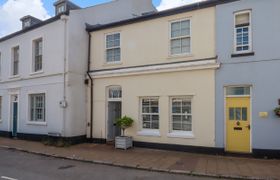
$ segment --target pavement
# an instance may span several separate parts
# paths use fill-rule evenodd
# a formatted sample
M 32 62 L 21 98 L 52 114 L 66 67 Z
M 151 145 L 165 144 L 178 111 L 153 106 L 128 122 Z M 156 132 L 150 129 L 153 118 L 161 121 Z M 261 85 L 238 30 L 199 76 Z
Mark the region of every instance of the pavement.
M 37 155 L 31 154 L 29 153 L 0 148 L 1 159 L 0 164 L 0 180 L 66 180 L 86 180 L 90 179 L 97 180 L 161 180 L 170 180 L 168 179 L 177 180 L 215 180 L 211 178 L 189 176 L 159 172 L 146 171 L 134 169 L 128 169 L 120 167 L 109 166 L 70 160 L 63 160 L 56 158 Z
M 235 157 L 198 154 L 181 152 L 170 151 L 139 148 L 135 148 L 128 150 L 117 150 L 112 145 L 100 144 L 81 144 L 62 148 L 50 146 L 47 146 L 39 142 L 26 141 L 22 140 L 17 140 L 6 138 L 0 138 L 0 147 L 25 152 L 52 157 L 79 161 L 103 165 L 107 165 L 119 167 L 158 172 L 164 172 L 172 174 L 191 175 L 191 176 L 233 179 L 280 179 L 280 160 L 272 160 Z

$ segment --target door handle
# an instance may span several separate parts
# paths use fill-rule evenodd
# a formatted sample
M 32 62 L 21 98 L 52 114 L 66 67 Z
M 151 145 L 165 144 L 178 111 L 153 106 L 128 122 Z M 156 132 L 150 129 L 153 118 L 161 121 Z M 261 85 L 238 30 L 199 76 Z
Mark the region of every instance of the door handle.
M 249 128 L 247 129 L 250 130 L 251 128 L 251 126 L 249 125 L 245 127 Z

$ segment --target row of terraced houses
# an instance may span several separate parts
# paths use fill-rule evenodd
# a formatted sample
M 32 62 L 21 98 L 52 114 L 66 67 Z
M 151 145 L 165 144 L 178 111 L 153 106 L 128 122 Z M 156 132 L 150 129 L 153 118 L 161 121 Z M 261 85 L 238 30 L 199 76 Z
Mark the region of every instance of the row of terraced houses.
M 219 153 L 241 153 L 265 156 L 280 156 L 280 117 L 273 110 L 280 106 L 280 86 L 279 82 L 280 72 L 280 21 L 277 20 L 280 15 L 280 0 L 209 0 L 163 11 L 157 11 L 150 0 L 117 0 L 103 4 L 86 8 L 82 8 L 67 0 L 59 0 L 54 3 L 57 15 L 44 21 L 28 15 L 22 18 L 22 30 L 1 38 L 0 43 L 0 135 L 35 140 L 39 140 L 46 137 L 58 137 L 76 143 L 88 140 L 92 142 L 105 143 L 111 141 L 121 133 L 115 125 L 115 120 L 122 116 L 132 117 L 135 121 L 132 128 L 127 129 L 127 135 L 132 136 L 135 146 L 196 152 Z

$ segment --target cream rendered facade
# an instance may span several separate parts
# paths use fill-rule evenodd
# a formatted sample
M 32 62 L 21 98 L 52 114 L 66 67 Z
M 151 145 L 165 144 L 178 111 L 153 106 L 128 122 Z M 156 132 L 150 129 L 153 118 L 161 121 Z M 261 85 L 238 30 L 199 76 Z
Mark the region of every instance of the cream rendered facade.
M 91 69 L 90 74 L 93 79 L 93 113 L 92 134 L 93 138 L 105 140 L 108 138 L 108 88 L 112 86 L 118 86 L 122 88 L 121 107 L 121 116 L 127 115 L 135 120 L 133 127 L 128 129 L 126 135 L 132 136 L 134 141 L 139 142 L 169 144 L 175 144 L 189 146 L 215 147 L 215 71 L 220 65 L 216 62 L 215 43 L 215 6 L 195 10 L 165 15 L 161 15 L 157 17 L 116 26 L 109 28 L 107 27 L 91 31 Z M 171 97 L 185 97 L 190 98 L 191 102 L 192 116 L 192 132 L 173 132 L 170 127 L 171 121 Z M 174 56 L 170 55 L 170 30 L 171 22 L 186 19 L 190 19 L 191 53 L 189 54 Z M 141 107 L 141 98 L 154 97 L 158 99 L 159 111 L 159 126 L 158 130 L 147 130 L 142 128 Z M 106 35 L 113 33 L 120 33 L 121 60 L 117 63 L 106 63 Z M 88 128 L 87 136 L 90 137 L 90 128 Z

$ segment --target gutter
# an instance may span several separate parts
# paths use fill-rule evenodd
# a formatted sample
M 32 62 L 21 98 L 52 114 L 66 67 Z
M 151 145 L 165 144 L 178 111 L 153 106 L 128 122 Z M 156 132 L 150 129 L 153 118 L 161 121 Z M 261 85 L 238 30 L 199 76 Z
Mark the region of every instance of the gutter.
M 94 138 L 93 137 L 92 135 L 93 131 L 93 125 L 92 127 L 93 121 L 93 80 L 90 74 L 90 68 L 91 62 L 90 64 L 91 56 L 91 34 L 92 33 L 88 32 L 88 38 L 89 36 L 88 45 L 88 67 L 87 74 L 90 80 L 90 139 Z

